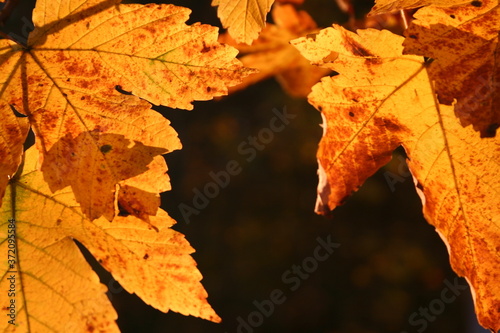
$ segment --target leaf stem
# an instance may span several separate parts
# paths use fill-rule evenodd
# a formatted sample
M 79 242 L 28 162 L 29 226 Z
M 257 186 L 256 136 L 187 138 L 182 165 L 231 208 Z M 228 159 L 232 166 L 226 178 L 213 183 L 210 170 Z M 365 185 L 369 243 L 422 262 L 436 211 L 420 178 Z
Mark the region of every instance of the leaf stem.
M 408 28 L 408 24 L 406 15 L 405 10 L 401 9 L 400 12 L 400 14 L 402 18 L 404 30 L 406 30 Z

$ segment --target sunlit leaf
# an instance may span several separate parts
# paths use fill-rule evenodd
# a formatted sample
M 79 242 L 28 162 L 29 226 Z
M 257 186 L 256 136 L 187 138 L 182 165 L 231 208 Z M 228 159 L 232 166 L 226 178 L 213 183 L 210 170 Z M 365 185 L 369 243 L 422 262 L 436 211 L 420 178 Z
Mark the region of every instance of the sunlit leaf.
M 324 133 L 318 152 L 320 178 L 316 211 L 324 214 L 341 204 L 370 176 L 390 160 L 394 149 L 402 144 L 408 156 L 408 164 L 415 181 L 416 189 L 422 199 L 424 216 L 432 224 L 448 247 L 452 268 L 460 275 L 466 277 L 473 291 L 476 311 L 480 324 L 496 331 L 500 328 L 500 286 L 497 282 L 500 278 L 500 262 L 498 258 L 498 245 L 500 241 L 500 142 L 498 138 L 481 138 L 471 127 L 463 128 L 454 114 L 453 107 L 438 103 L 433 83 L 429 76 L 429 62 L 418 56 L 403 55 L 402 38 L 387 31 L 361 30 L 356 34 L 336 26 L 321 31 L 315 39 L 301 38 L 293 42 L 305 56 L 314 63 L 329 67 L 340 75 L 325 78 L 313 88 L 308 100 L 322 113 Z

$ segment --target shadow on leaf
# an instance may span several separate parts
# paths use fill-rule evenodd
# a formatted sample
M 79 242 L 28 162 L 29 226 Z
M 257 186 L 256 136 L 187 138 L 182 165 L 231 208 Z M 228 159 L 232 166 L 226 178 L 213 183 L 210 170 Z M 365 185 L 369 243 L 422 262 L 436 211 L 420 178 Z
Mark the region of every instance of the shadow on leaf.
M 68 186 L 72 187 L 76 199 L 79 203 L 83 212 L 89 219 L 93 220 L 103 216 L 110 221 L 115 217 L 115 197 L 116 185 L 121 181 L 138 175 L 148 170 L 148 164 L 152 162 L 155 156 L 163 154 L 168 151 L 162 148 L 146 146 L 139 142 L 126 139 L 123 135 L 101 133 L 96 130 L 82 133 L 75 138 L 68 134 L 61 138 L 45 155 L 41 169 L 44 174 L 44 178 L 53 192 Z M 138 204 L 130 204 L 124 208 L 135 216 L 141 216 L 150 212 L 151 208 L 143 212 L 137 212 L 138 208 L 145 206 Z M 124 196 L 128 202 L 132 202 L 131 196 L 135 196 L 138 191 L 134 191 L 134 195 Z M 138 202 L 144 202 L 143 198 Z

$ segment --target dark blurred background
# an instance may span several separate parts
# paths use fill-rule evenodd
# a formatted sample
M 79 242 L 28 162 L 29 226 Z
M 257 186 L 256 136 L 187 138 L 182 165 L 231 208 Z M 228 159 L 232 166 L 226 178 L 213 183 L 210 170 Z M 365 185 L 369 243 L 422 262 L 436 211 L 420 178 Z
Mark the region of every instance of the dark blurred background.
M 194 112 L 160 107 L 154 107 L 171 121 L 183 144 L 183 149 L 166 155 L 173 190 L 162 195 L 163 208 L 178 221 L 175 229 L 183 233 L 197 252 L 193 254 L 204 277 L 202 282 L 209 294 L 209 302 L 223 320 L 221 325 L 171 312 L 164 314 L 143 303 L 139 298 L 124 291 L 114 279 L 90 258 L 102 281 L 109 289 L 108 295 L 119 313 L 118 324 L 123 333 L 148 332 L 237 332 L 241 333 L 262 332 L 374 333 L 381 332 L 475 333 L 484 331 L 477 326 L 469 290 L 459 290 L 455 300 L 448 304 L 442 301 L 442 292 L 451 285 L 463 286 L 467 282 L 457 278 L 450 267 L 446 248 L 435 231 L 422 217 L 421 204 L 404 164 L 404 151 L 400 148 L 395 152 L 393 161 L 368 180 L 344 205 L 336 209 L 328 219 L 313 213 L 316 196 L 317 176 L 316 149 L 322 133 L 320 114 L 304 100 L 287 96 L 275 80 L 271 79 L 217 101 L 195 102 Z M 202 190 L 211 181 L 210 172 L 224 171 L 229 160 L 236 160 L 242 167 L 241 173 L 230 178 L 230 183 L 197 214 L 190 215 L 188 224 L 179 209 L 181 203 L 193 207 L 194 189 Z M 274 116 L 273 109 L 297 115 L 282 132 L 275 133 L 273 139 L 248 163 L 237 147 L 268 126 Z M 292 283 L 282 277 L 295 265 L 301 266 L 318 245 L 317 237 L 325 240 L 329 237 L 340 246 L 324 261 L 318 263 L 307 276 L 290 273 L 301 285 L 295 290 L 291 290 Z M 347 20 L 332 0 L 307 0 L 305 7 L 321 27 Z M 192 8 L 193 14 L 189 23 L 198 22 L 219 25 L 215 9 L 210 6 L 210 0 L 164 1 Z M 22 36 L 34 1 L 21 1 L 2 30 Z M 277 289 L 283 292 L 283 303 L 274 305 L 273 310 L 259 310 L 255 304 L 269 304 L 270 293 Z M 355 4 L 360 17 L 371 7 L 372 3 L 359 1 Z

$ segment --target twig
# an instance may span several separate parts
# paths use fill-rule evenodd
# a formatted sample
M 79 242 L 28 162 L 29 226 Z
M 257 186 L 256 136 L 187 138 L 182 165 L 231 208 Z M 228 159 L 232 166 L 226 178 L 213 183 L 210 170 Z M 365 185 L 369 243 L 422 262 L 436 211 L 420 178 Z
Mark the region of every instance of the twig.
M 408 27 L 408 24 L 406 15 L 405 10 L 401 9 L 400 12 L 401 17 L 402 17 L 404 29 L 405 31 Z

